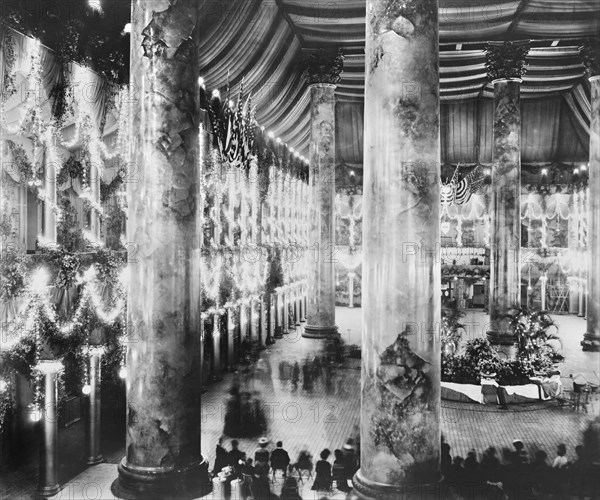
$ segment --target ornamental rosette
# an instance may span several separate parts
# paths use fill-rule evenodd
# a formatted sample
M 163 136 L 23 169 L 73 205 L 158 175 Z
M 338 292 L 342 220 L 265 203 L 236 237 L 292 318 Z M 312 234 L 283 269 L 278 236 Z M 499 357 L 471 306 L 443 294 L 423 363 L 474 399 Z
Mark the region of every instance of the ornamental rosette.
M 600 75 L 600 40 L 591 38 L 585 41 L 584 45 L 579 48 L 582 63 L 585 68 L 585 74 L 589 77 Z
M 514 78 L 519 79 L 523 77 L 527 70 L 526 58 L 530 48 L 529 42 L 515 42 L 508 41 L 501 43 L 488 43 L 485 50 L 486 54 L 486 60 L 485 65 L 490 80 Z
M 321 47 L 318 51 L 306 54 L 303 63 L 304 72 L 310 84 L 337 84 L 341 79 L 341 74 L 343 67 L 344 56 L 341 49 L 323 49 Z

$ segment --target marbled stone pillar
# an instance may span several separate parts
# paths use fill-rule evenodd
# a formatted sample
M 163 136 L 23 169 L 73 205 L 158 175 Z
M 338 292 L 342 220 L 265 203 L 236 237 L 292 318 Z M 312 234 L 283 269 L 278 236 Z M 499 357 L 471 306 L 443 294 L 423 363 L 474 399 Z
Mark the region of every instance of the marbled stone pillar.
M 45 191 L 48 202 L 45 204 L 44 215 L 44 237 L 47 241 L 55 243 L 56 241 L 56 219 L 54 211 L 50 205 L 56 202 L 57 197 L 56 194 L 56 172 L 55 165 L 52 161 L 48 161 L 46 166 L 45 179 Z
M 131 130 L 132 163 L 138 166 L 135 182 L 128 183 L 128 236 L 138 249 L 135 262 L 130 263 L 128 321 L 135 326 L 136 341 L 129 344 L 128 352 L 126 456 L 119 466 L 119 481 L 114 486 L 114 494 L 144 498 L 169 498 L 201 495 L 200 398 L 200 307 L 197 272 L 194 262 L 200 243 L 200 234 L 196 206 L 199 201 L 199 70 L 198 39 L 199 5 L 195 0 L 136 0 L 132 2 L 131 31 L 131 84 L 136 100 L 132 103 Z
M 585 283 L 582 278 L 579 279 L 578 294 L 578 317 L 584 317 L 585 289 Z
M 233 307 L 229 306 L 231 307 L 227 307 L 227 311 L 226 315 L 227 321 L 227 331 L 228 339 L 227 337 L 228 355 L 227 357 L 228 361 L 228 371 L 235 371 L 236 367 L 235 359 L 235 347 L 234 343 L 235 337 L 235 325 L 234 318 Z
M 361 467 L 353 479 L 355 499 L 386 499 L 425 498 L 437 491 L 440 474 L 440 355 L 439 326 L 441 315 L 441 273 L 439 259 L 439 181 L 440 169 L 438 37 L 438 0 L 413 0 L 390 2 L 367 0 L 364 157 L 363 298 L 361 434 Z
M 39 492 L 42 497 L 50 497 L 56 495 L 59 491 L 57 468 L 57 446 L 58 424 L 57 401 L 57 374 L 62 370 L 63 366 L 60 362 L 47 360 L 49 361 L 41 361 L 36 365 L 36 369 L 41 372 L 44 378 L 44 410 L 42 414 L 42 433 L 43 437 L 40 449 L 39 478 Z
M 282 334 L 289 334 L 289 306 L 288 308 L 289 300 L 289 290 L 286 286 L 281 292 L 282 321 Z
M 546 289 L 547 279 L 546 275 L 544 275 L 540 277 L 541 297 L 541 307 L 542 311 L 546 311 L 546 293 L 547 295 Z
M 218 381 L 222 380 L 221 348 L 221 332 L 220 323 L 221 319 L 219 314 L 214 314 L 213 317 L 212 343 L 213 349 L 213 380 Z
M 276 294 L 272 293 L 270 294 L 269 313 L 269 341 L 274 341 L 276 334 L 276 325 L 277 321 L 276 306 Z
M 352 270 L 348 274 L 348 284 L 349 302 L 348 307 L 350 308 L 354 308 L 354 279 L 356 275 Z
M 101 426 L 101 364 L 100 366 L 101 357 L 104 351 L 103 347 L 90 347 L 88 354 L 90 359 L 89 376 L 89 382 L 91 391 L 88 397 L 89 403 L 86 424 L 87 460 L 87 465 L 96 465 L 104 461 L 100 448 Z
M 588 184 L 589 188 L 587 225 L 588 237 L 587 241 L 588 259 L 588 280 L 587 289 L 589 298 L 586 311 L 587 323 L 587 329 L 582 342 L 583 350 L 600 350 L 600 74 L 595 74 L 589 78 L 591 93 L 590 136 L 589 155 L 589 177 Z M 596 72 L 599 65 L 597 57 L 596 64 Z
M 505 78 L 494 81 L 493 165 L 492 170 L 492 212 L 490 286 L 489 310 L 490 316 L 490 329 L 487 334 L 493 344 L 511 346 L 516 341 L 509 331 L 505 315 L 513 306 L 521 306 L 521 269 L 520 250 L 521 228 L 520 205 L 521 177 L 520 142 L 521 131 L 520 108 L 520 79 Z
M 260 295 L 259 309 L 260 307 L 260 345 L 262 349 L 267 348 L 268 326 L 268 319 L 269 304 L 267 301 L 267 295 Z
M 260 318 L 258 308 L 258 302 L 254 297 L 250 301 L 250 306 L 249 310 L 250 318 L 250 336 L 252 344 L 258 344 L 260 339 L 259 338 L 259 322 Z
M 335 269 L 334 265 L 335 225 L 335 84 L 317 83 L 310 86 L 311 96 L 310 115 L 310 186 L 311 192 L 309 242 L 312 259 L 308 282 L 308 300 L 307 321 L 303 333 L 303 337 L 322 338 L 337 334 L 337 327 L 335 323 Z

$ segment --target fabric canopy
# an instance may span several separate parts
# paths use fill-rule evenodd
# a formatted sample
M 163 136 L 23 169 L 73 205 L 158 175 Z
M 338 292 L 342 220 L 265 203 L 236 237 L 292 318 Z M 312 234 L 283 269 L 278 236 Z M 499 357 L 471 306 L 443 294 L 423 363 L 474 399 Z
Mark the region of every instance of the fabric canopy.
M 440 91 L 443 113 L 465 115 L 445 123 L 456 127 L 442 143 L 442 161 L 455 162 L 489 161 L 489 131 L 481 128 L 491 126 L 489 110 L 493 89 L 486 76 L 484 47 L 487 41 L 511 39 L 532 41 L 527 61 L 528 71 L 523 80 L 522 93 L 525 121 L 523 133 L 527 136 L 524 161 L 546 162 L 559 161 L 586 161 L 589 123 L 589 88 L 579 56 L 579 48 L 584 38 L 597 35 L 600 27 L 599 2 L 586 0 L 489 0 L 440 0 Z M 344 70 L 337 88 L 337 130 L 338 163 L 362 165 L 362 132 L 363 122 L 365 18 L 366 0 L 323 1 L 319 0 L 234 0 L 221 9 L 211 0 L 202 0 L 201 7 L 206 14 L 206 26 L 211 27 L 202 34 L 201 57 L 202 74 L 209 89 L 225 90 L 229 79 L 234 97 L 243 79 L 247 90 L 252 90 L 257 106 L 257 121 L 303 155 L 308 156 L 309 126 L 309 97 L 308 86 L 300 65 L 303 52 L 323 47 L 341 47 L 345 53 Z M 476 138 L 485 139 L 475 148 Z M 456 135 L 459 129 L 468 136 Z

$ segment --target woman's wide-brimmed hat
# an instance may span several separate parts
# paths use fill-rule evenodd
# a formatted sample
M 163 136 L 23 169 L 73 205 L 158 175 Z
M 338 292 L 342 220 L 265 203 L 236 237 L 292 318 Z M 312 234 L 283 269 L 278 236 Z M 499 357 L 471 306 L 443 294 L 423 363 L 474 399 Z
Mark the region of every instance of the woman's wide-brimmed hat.
M 345 450 L 354 450 L 354 443 L 353 439 L 348 439 L 344 445 L 343 448 Z
M 267 438 L 266 437 L 262 437 L 258 440 L 258 444 L 261 446 L 266 446 L 268 443 L 269 442 Z

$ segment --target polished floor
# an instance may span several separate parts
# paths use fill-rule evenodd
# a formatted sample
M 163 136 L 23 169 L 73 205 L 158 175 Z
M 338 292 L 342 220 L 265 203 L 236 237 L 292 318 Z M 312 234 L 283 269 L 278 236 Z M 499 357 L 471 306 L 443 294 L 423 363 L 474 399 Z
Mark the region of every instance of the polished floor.
M 287 335 L 261 354 L 261 360 L 247 373 L 226 373 L 223 379 L 208 386 L 202 397 L 202 451 L 213 466 L 215 455 L 215 447 L 219 437 L 223 436 L 225 448 L 229 449 L 231 436 L 223 435 L 229 389 L 236 382 L 260 399 L 265 412 L 267 429 L 265 433 L 272 445 L 281 439 L 293 461 L 304 448 L 316 458 L 323 448 L 340 449 L 359 423 L 360 393 L 360 361 L 355 359 L 346 360 L 343 366 L 326 376 L 324 370 L 313 376 L 311 384 L 305 385 L 302 377 L 295 388 L 288 368 L 298 361 L 302 373 L 304 365 L 314 367 L 315 359 L 323 356 L 324 342 L 302 338 L 299 330 Z M 451 453 L 464 456 L 472 447 L 480 452 L 490 445 L 500 448 L 510 446 L 514 438 L 522 439 L 531 453 L 541 447 L 552 457 L 557 443 L 566 442 L 568 456 L 573 458 L 574 450 L 588 421 L 600 411 L 598 401 L 594 400 L 586 413 L 558 407 L 555 402 L 514 405 L 504 412 L 489 406 L 442 401 L 441 428 L 451 447 Z M 561 368 L 564 386 L 569 386 L 572 374 L 582 373 L 591 381 L 598 375 L 599 353 L 582 352 L 579 345 L 585 326 L 584 320 L 575 316 L 556 316 L 566 360 Z M 125 452 L 121 450 L 106 456 L 107 463 L 91 467 L 68 483 L 59 498 L 77 500 L 87 498 L 112 499 L 109 488 L 117 474 L 116 465 Z M 338 307 L 337 312 L 339 331 L 347 344 L 360 344 L 361 310 Z M 485 331 L 487 316 L 478 311 L 471 311 L 464 321 L 470 325 L 468 336 L 481 336 Z M 318 493 L 310 489 L 312 480 L 302 484 L 302 497 L 318 500 L 324 496 L 331 498 L 345 498 L 342 492 Z M 252 457 L 257 445 L 257 437 L 240 439 L 240 448 Z M 281 484 L 274 483 L 274 491 L 278 494 Z

